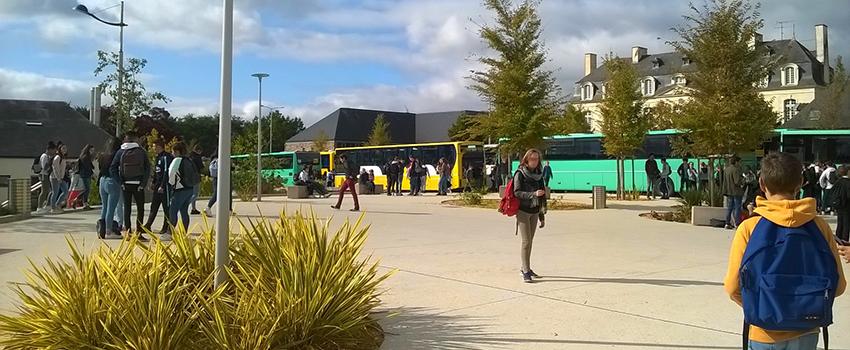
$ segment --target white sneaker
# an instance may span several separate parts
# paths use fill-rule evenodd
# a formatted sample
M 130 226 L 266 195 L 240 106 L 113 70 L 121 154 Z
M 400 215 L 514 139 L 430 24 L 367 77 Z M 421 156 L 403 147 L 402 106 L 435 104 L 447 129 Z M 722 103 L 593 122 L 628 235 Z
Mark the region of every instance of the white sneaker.
M 214 212 L 209 208 L 207 208 L 202 211 L 205 216 L 210 218 L 214 217 Z
M 49 214 L 50 210 L 49 208 L 45 207 L 40 207 L 42 208 L 38 208 L 35 213 L 37 215 L 44 215 Z
M 163 234 L 159 237 L 160 241 L 167 242 L 172 241 L 172 237 L 173 238 L 171 234 Z

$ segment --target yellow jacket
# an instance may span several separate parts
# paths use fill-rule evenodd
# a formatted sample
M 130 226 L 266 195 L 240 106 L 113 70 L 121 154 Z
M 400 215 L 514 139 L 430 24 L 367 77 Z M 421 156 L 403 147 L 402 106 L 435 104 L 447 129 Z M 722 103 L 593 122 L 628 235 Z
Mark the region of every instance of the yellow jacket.
M 742 304 L 739 276 L 739 270 L 746 247 L 753 230 L 761 217 L 769 220 L 778 225 L 788 227 L 799 227 L 813 219 L 826 239 L 834 255 L 839 275 L 839 283 L 836 292 L 836 296 L 843 294 L 846 288 L 846 283 L 836 243 L 829 225 L 822 219 L 817 216 L 815 199 L 809 198 L 798 200 L 786 200 L 770 201 L 760 197 L 756 201 L 758 207 L 754 210 L 759 216 L 748 219 L 739 225 L 731 246 L 728 270 L 724 282 L 725 290 L 736 303 Z M 791 340 L 807 334 L 818 333 L 818 329 L 802 332 L 765 330 L 755 326 L 751 326 L 750 339 L 757 342 L 769 344 Z

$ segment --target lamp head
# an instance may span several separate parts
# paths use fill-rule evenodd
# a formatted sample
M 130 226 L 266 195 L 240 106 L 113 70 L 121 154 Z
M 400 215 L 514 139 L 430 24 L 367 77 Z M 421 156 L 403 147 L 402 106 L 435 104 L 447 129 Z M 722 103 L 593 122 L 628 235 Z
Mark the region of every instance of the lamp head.
M 259 79 L 265 78 L 269 76 L 269 74 L 265 73 L 256 73 L 251 75 L 254 77 L 259 78 L 261 78 Z
M 82 13 L 89 14 L 89 12 L 86 6 L 81 4 L 78 4 L 73 8 L 74 10 Z

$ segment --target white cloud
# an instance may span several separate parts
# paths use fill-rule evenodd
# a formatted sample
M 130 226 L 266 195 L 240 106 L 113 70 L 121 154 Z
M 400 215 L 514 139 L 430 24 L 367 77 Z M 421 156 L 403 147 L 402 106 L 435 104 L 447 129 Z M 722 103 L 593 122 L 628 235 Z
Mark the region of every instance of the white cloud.
M 62 78 L 50 77 L 34 73 L 11 70 L 0 68 L 0 98 L 11 99 L 46 100 L 62 101 L 69 102 L 73 105 L 88 105 L 90 89 L 95 83 Z

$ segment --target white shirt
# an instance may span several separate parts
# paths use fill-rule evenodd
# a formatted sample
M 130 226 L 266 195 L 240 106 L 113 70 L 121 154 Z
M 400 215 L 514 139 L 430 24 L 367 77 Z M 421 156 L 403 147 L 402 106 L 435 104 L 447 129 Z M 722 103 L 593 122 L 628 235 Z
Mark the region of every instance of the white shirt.
M 307 171 L 306 170 L 302 170 L 299 174 L 299 180 L 305 182 L 309 182 L 309 176 Z
M 48 168 L 52 165 L 52 161 L 51 157 L 47 154 L 43 153 L 40 158 L 39 162 L 42 170 L 40 174 L 43 175 L 49 175 L 48 172 Z
M 53 160 L 53 171 L 51 175 L 52 178 L 61 180 L 64 178 L 66 165 L 66 160 L 58 155 L 56 155 Z
M 825 189 L 832 189 L 833 185 L 829 181 L 829 176 L 837 170 L 833 167 L 827 167 L 820 176 L 819 181 L 820 186 Z
M 184 187 L 182 183 L 180 178 L 182 174 L 180 174 L 180 166 L 184 158 L 182 157 L 177 157 L 171 162 L 168 173 L 168 181 L 170 185 L 172 185 L 175 190 L 181 189 Z

